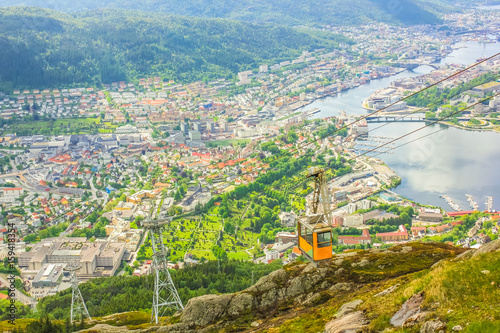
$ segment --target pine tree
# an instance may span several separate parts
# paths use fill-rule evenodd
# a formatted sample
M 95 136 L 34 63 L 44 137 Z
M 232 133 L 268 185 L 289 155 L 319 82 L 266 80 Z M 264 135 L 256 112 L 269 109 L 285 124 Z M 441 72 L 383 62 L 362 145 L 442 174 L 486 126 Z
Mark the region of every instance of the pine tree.
M 73 332 L 70 320 L 69 318 L 66 318 L 65 323 L 65 327 L 66 333 L 68 333 Z

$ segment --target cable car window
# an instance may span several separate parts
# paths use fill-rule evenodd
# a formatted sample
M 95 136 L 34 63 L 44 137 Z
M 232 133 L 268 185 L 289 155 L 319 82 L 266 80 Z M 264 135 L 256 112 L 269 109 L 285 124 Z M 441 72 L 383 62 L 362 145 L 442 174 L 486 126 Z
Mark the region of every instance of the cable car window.
M 321 233 L 318 233 L 317 236 L 318 244 L 318 248 L 325 247 L 327 247 L 331 245 L 331 233 L 329 232 L 325 232 Z
M 305 238 L 308 244 L 309 243 L 311 246 L 313 243 L 313 235 L 312 231 L 306 228 L 305 227 L 306 238 Z

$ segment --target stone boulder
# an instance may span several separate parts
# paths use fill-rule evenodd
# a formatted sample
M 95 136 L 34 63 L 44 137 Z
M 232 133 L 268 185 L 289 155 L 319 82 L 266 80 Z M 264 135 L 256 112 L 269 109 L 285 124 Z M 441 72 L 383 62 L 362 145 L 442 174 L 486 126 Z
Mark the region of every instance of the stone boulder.
M 430 313 L 428 312 L 420 312 L 414 315 L 413 315 L 407 319 L 405 321 L 402 326 L 404 328 L 409 328 L 413 327 L 424 320 L 428 317 Z
M 474 258 L 486 253 L 490 253 L 500 251 L 500 239 L 496 239 L 498 240 L 495 240 L 485 244 L 475 251 L 473 255 L 471 256 Z
M 470 249 L 456 256 L 453 260 L 454 261 L 459 261 L 466 260 L 470 259 L 473 255 L 475 253 L 476 249 Z
M 357 311 L 346 315 L 340 318 L 332 320 L 325 325 L 324 333 L 353 333 L 362 332 L 363 329 L 366 328 L 369 322 L 365 316 L 362 311 Z
M 363 301 L 359 299 L 358 299 L 347 303 L 343 304 L 340 308 L 335 315 L 336 318 L 340 318 L 351 312 L 355 311 L 356 309 Z
M 205 295 L 190 299 L 183 311 L 181 317 L 181 321 L 184 323 L 188 323 L 192 326 L 205 326 L 220 319 L 226 315 L 226 311 L 234 296 L 233 294 L 224 294 L 222 295 Z
M 446 332 L 446 323 L 443 322 L 439 320 L 430 320 L 432 321 L 425 322 L 422 326 L 420 330 L 420 333 L 442 333 Z
M 346 292 L 351 291 L 355 288 L 355 285 L 353 283 L 345 282 L 339 282 L 341 283 L 337 283 L 331 287 L 330 288 L 329 290 L 334 293 Z
M 397 284 L 392 286 L 379 293 L 373 296 L 378 297 L 382 297 L 387 295 L 395 291 L 400 285 L 399 283 Z
M 419 313 L 420 311 L 420 306 L 424 299 L 423 292 L 414 295 L 407 300 L 391 319 L 390 322 L 393 326 L 402 327 L 406 320 L 411 317 Z

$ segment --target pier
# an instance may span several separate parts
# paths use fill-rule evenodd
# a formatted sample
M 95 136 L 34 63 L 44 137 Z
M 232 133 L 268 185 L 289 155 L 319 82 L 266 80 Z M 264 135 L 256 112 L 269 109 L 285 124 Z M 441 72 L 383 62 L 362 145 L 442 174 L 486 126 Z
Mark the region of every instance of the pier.
M 479 209 L 477 202 L 473 199 L 472 195 L 468 194 L 466 194 L 467 200 L 469 202 L 470 206 L 474 211 L 478 211 Z
M 460 211 L 462 210 L 449 196 L 445 195 L 441 195 L 440 197 L 444 199 L 451 208 L 456 211 Z
M 491 196 L 487 196 L 486 199 L 487 199 L 486 202 L 486 211 L 491 212 L 493 211 L 492 204 L 493 206 L 493 197 Z

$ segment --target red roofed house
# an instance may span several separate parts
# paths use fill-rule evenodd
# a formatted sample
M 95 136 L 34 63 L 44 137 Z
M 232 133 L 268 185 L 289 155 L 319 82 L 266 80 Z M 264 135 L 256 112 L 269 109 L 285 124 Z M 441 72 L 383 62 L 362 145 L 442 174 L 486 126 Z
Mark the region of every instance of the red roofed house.
M 4 196 L 7 196 L 16 198 L 16 199 L 20 197 L 23 193 L 23 188 L 6 188 L 4 189 L 3 190 Z
M 411 227 L 412 236 L 415 238 L 417 238 L 424 237 L 426 234 L 426 227 Z
M 371 238 L 368 229 L 364 229 L 362 232 L 362 235 L 358 237 L 354 236 L 338 236 L 338 242 L 339 244 L 348 245 L 353 245 L 362 244 L 360 245 L 370 244 L 371 240 Z
M 158 182 L 154 184 L 155 188 L 170 188 L 173 186 L 169 183 L 164 183 Z
M 429 227 L 429 231 L 433 233 L 442 233 L 451 230 L 452 226 L 449 224 L 446 224 L 442 225 L 434 227 Z
M 302 253 L 300 249 L 296 246 L 292 249 L 292 253 L 289 256 L 290 259 L 293 260 L 298 257 L 302 255 Z
M 378 233 L 377 232 L 376 237 L 381 239 L 383 241 L 395 241 L 408 240 L 409 238 L 408 231 L 407 231 L 405 226 L 400 224 L 399 229 L 399 230 L 395 232 L 382 233 Z

